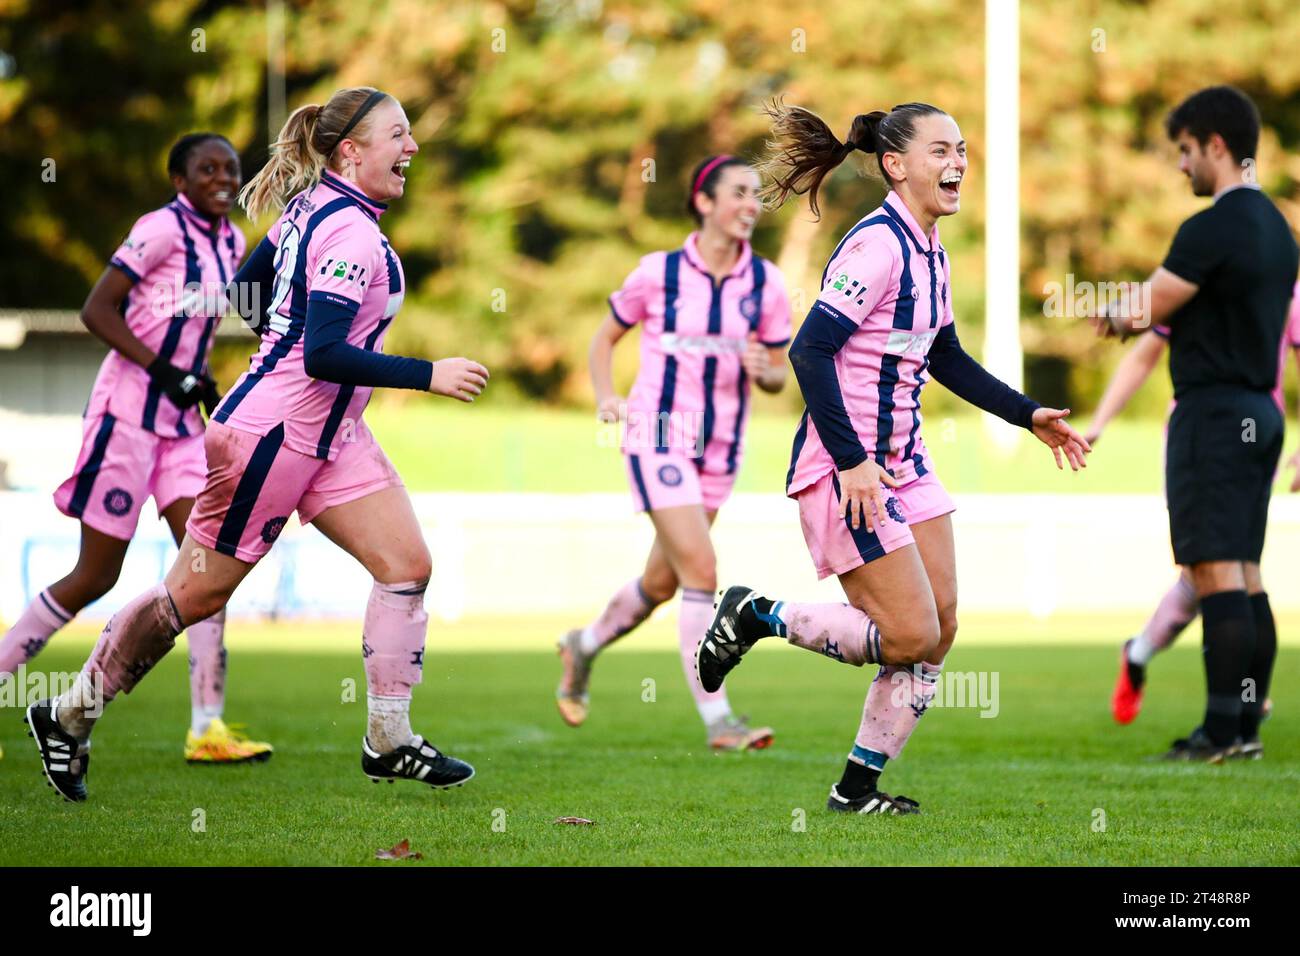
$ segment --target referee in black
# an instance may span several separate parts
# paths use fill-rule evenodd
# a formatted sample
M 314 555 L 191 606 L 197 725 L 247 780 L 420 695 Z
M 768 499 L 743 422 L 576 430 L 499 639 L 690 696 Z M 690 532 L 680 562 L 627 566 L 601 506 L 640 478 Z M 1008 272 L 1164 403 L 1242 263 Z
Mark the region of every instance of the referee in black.
M 1213 204 L 1187 219 L 1179 228 L 1162 266 L 1149 278 L 1149 295 L 1118 309 L 1104 310 L 1094 322 L 1101 336 L 1141 334 L 1157 323 L 1170 326 L 1170 370 L 1177 406 L 1169 422 L 1166 455 L 1166 495 L 1175 561 L 1190 568 L 1200 601 L 1207 697 L 1203 722 L 1165 755 L 1169 758 L 1219 763 L 1227 757 L 1262 757 L 1259 727 L 1277 648 L 1276 628 L 1259 570 L 1271 489 L 1282 446 L 1284 419 L 1269 394 L 1277 378 L 1281 339 L 1300 263 L 1300 251 L 1285 218 L 1256 185 L 1255 158 L 1261 121 L 1253 101 L 1234 87 L 1216 86 L 1194 93 L 1168 115 L 1165 130 L 1180 151 L 1180 166 L 1196 196 L 1213 197 Z

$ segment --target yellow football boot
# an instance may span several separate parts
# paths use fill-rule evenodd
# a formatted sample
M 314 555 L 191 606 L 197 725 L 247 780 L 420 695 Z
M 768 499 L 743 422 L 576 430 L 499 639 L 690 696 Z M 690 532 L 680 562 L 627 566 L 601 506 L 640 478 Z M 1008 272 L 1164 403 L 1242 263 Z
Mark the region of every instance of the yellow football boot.
M 268 743 L 249 740 L 247 736 L 218 718 L 214 718 L 203 735 L 197 737 L 191 730 L 186 733 L 185 758 L 187 762 L 200 764 L 217 763 L 235 763 L 270 760 L 274 748 Z

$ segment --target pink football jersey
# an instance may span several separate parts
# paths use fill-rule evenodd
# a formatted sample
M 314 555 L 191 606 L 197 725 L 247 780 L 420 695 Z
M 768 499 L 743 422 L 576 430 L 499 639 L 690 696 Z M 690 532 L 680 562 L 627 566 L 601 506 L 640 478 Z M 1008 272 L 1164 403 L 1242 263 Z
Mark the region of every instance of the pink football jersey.
M 293 197 L 267 235 L 276 248 L 276 276 L 261 347 L 251 360 L 249 367 L 220 405 L 214 420 L 263 436 L 283 422 L 285 429 L 284 446 L 302 454 L 334 461 L 343 441 L 352 441 L 373 389 L 365 386 L 342 385 L 313 378 L 304 369 L 304 340 L 308 300 L 320 298 L 357 307 L 345 341 L 368 351 L 382 351 L 383 339 L 404 298 L 404 278 L 400 262 L 377 223 L 386 206 L 369 198 L 343 180 L 326 171 L 318 185 Z
M 624 450 L 633 453 L 675 452 L 693 458 L 704 473 L 733 474 L 742 458 L 750 383 L 740 360 L 752 333 L 767 347 L 783 347 L 790 341 L 790 308 L 784 280 L 776 266 L 754 254 L 746 242 L 729 274 L 716 281 L 699 256 L 696 233 L 690 234 L 681 250 L 648 254 L 609 300 L 614 317 L 623 327 L 642 326 L 639 372 L 629 397 Z
M 130 331 L 155 353 L 177 367 L 198 374 L 206 370 L 216 325 L 227 308 L 224 285 L 234 276 L 244 252 L 245 238 L 225 217 L 215 223 L 199 213 L 182 194 L 170 203 L 139 218 L 109 261 L 135 284 L 123 304 L 124 317 Z M 111 350 L 100 367 L 86 412 L 87 416 L 108 414 L 170 439 L 203 432 L 203 425 L 198 408 L 178 409 L 149 379 L 146 370 Z
M 928 238 L 896 193 L 889 192 L 883 205 L 858 222 L 838 244 L 824 271 L 820 295 L 812 307 L 853 332 L 834 358 L 839 390 L 850 421 L 863 448 L 879 464 L 903 482 L 932 470 L 921 434 L 920 398 L 927 379 L 928 353 L 940 328 L 953 322 L 949 265 L 935 225 Z M 821 441 L 811 417 L 805 412 L 796 433 L 786 491 L 793 496 L 835 469 L 834 460 Z

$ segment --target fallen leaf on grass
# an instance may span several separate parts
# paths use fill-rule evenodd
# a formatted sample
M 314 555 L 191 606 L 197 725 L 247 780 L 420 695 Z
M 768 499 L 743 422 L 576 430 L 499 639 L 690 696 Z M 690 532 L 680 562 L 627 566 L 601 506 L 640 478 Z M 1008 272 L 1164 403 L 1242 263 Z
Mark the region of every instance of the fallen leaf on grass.
M 378 860 L 397 860 L 408 859 L 419 860 L 423 858 L 422 853 L 410 851 L 409 839 L 405 839 L 389 850 L 377 850 L 375 855 Z
M 552 821 L 556 824 L 583 825 L 594 825 L 594 821 L 584 818 L 573 816 L 561 816 Z

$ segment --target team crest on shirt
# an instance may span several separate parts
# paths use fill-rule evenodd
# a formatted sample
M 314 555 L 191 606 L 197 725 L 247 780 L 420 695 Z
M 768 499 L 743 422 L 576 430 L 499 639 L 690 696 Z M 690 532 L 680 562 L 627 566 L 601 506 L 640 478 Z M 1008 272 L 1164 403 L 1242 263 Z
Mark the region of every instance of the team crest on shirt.
M 891 496 L 886 500 L 885 505 L 886 511 L 890 518 L 899 523 L 906 523 L 906 519 L 902 513 L 900 504 L 897 498 Z
M 103 499 L 103 507 L 112 515 L 120 517 L 126 515 L 130 510 L 133 503 L 133 498 L 129 492 L 120 488 L 113 488 L 106 492 Z
M 660 482 L 664 485 L 670 487 L 677 487 L 682 483 L 683 477 L 681 471 L 675 465 L 665 464 L 659 468 L 658 475 Z
M 759 315 L 759 297 L 756 291 L 743 297 L 740 301 L 739 306 L 741 314 L 748 320 L 752 322 Z
M 268 544 L 274 543 L 279 536 L 287 522 L 287 516 L 282 517 L 275 517 L 267 521 L 263 526 L 261 533 L 261 537 L 264 542 Z

